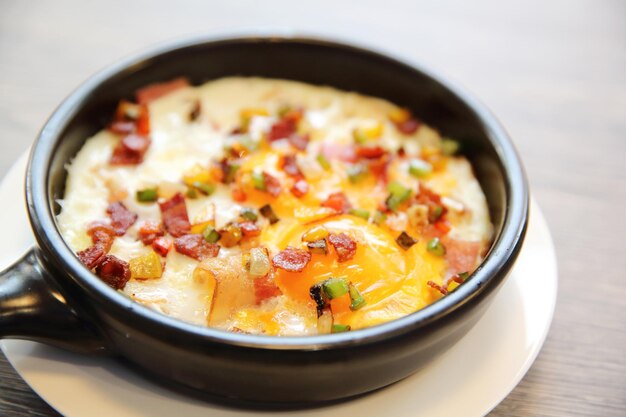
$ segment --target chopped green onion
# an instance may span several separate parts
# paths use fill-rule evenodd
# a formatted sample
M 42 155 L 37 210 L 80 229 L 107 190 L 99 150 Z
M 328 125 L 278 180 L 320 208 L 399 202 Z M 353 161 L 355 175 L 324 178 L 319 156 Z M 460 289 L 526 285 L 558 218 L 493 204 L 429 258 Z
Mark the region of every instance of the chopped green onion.
M 229 162 L 227 164 L 226 170 L 226 174 L 224 179 L 224 183 L 228 184 L 233 182 L 235 179 L 236 174 L 240 167 L 240 166 L 241 165 Z
M 355 164 L 357 165 L 352 165 L 347 168 L 347 172 L 348 178 L 352 184 L 359 182 L 365 178 L 368 172 L 367 167 L 360 164 Z
M 204 194 L 208 196 L 212 194 L 215 191 L 216 187 L 214 184 L 211 184 L 197 181 L 192 184 L 194 188 L 198 189 L 200 191 Z
M 328 253 L 327 244 L 325 239 L 319 239 L 319 240 L 311 242 L 307 242 L 307 247 L 309 251 L 310 252 L 316 254 L 326 254 Z
M 207 242 L 214 243 L 215 243 L 219 240 L 221 236 L 219 232 L 212 226 L 211 225 L 207 225 L 203 231 L 202 233 L 204 238 Z
M 362 218 L 365 220 L 368 220 L 369 218 L 369 212 L 368 210 L 360 209 L 350 209 L 349 212 L 349 214 Z
M 352 284 L 350 284 L 349 287 L 349 292 L 351 300 L 351 302 L 350 309 L 354 311 L 359 309 L 363 307 L 366 303 L 366 301 L 357 288 Z
M 446 254 L 446 250 L 444 246 L 440 241 L 439 238 L 435 237 L 430 240 L 427 244 L 427 250 L 431 253 L 438 256 L 442 256 Z
M 323 288 L 325 293 L 329 299 L 334 299 L 342 296 L 349 292 L 349 288 L 348 284 L 345 279 L 337 278 L 329 278 L 323 282 Z
M 436 222 L 442 215 L 443 213 L 443 207 L 438 205 L 437 206 L 431 207 L 429 211 L 428 220 L 432 223 Z
M 358 128 L 353 130 L 353 135 L 354 141 L 358 144 L 366 144 L 369 140 L 368 136 L 366 134 L 363 129 L 358 129 Z
M 432 173 L 432 165 L 427 162 L 420 159 L 412 159 L 409 164 L 409 173 L 413 176 L 419 178 L 423 178 L 427 176 Z
M 329 160 L 322 154 L 318 154 L 316 160 L 317 158 L 317 161 L 323 169 L 328 171 L 329 170 L 331 169 L 331 164 Z
M 189 187 L 186 192 L 186 196 L 191 199 L 195 199 L 198 197 L 198 193 L 196 189 Z
M 279 219 L 269 204 L 266 204 L 259 209 L 259 212 L 266 218 L 267 218 L 270 224 L 274 224 L 279 221 Z
M 390 193 L 386 201 L 387 207 L 393 211 L 397 211 L 398 207 L 409 199 L 411 195 L 411 190 L 403 185 L 396 181 L 392 181 L 388 186 L 388 190 Z
M 446 155 L 450 156 L 455 154 L 459 151 L 460 147 L 460 143 L 456 141 L 451 139 L 442 139 L 441 145 L 443 153 Z
M 333 324 L 331 329 L 331 333 L 340 333 L 348 331 L 352 330 L 351 329 L 350 325 L 334 324 Z
M 155 186 L 154 188 L 149 188 L 141 190 L 136 191 L 136 197 L 139 202 L 153 202 L 157 200 L 158 198 L 158 190 Z
M 254 210 L 250 208 L 243 208 L 240 213 L 241 217 L 247 220 L 252 221 L 257 221 L 258 217 L 258 216 Z
M 377 210 L 374 214 L 373 219 L 373 223 L 377 225 L 380 225 L 386 221 L 387 217 L 387 215 L 381 211 L 379 210 Z
M 458 277 L 462 280 L 464 281 L 468 279 L 469 275 L 469 272 L 465 271 L 467 272 L 462 272 L 458 274 Z
M 255 189 L 262 191 L 266 191 L 266 186 L 264 173 L 260 171 L 254 171 L 252 174 L 252 182 Z
M 417 240 L 416 240 L 409 235 L 404 231 L 397 237 L 396 241 L 400 247 L 401 247 L 406 250 L 407 250 L 415 244 L 417 243 Z

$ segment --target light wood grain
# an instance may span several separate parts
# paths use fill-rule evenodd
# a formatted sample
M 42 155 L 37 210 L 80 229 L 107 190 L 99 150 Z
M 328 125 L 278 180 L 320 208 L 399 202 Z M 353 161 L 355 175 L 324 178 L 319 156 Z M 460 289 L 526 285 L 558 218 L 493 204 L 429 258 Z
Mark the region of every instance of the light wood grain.
M 125 2 L 118 0 L 93 4 L 89 2 L 0 2 L 0 175 L 5 173 L 18 155 L 28 147 L 47 116 L 69 91 L 98 69 L 123 56 L 163 40 L 201 32 L 258 26 L 288 27 L 351 38 L 427 62 L 470 89 L 495 112 L 513 136 L 525 163 L 533 192 L 548 219 L 556 246 L 560 275 L 559 297 L 552 328 L 542 353 L 519 386 L 491 413 L 495 416 L 626 416 L 626 257 L 624 253 L 626 201 L 626 1 L 537 1 L 411 2 L 377 1 L 341 2 L 318 1 L 305 4 L 290 2 Z M 50 416 L 56 413 L 30 390 L 2 357 L 0 361 L 0 416 Z

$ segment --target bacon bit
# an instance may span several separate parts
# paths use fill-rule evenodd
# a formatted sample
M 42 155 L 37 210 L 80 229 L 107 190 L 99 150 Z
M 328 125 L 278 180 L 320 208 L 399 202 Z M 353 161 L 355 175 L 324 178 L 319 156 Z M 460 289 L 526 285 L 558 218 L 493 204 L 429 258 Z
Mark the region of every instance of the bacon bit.
M 266 275 L 267 276 L 256 278 L 254 280 L 254 285 L 256 301 L 256 304 L 259 305 L 264 301 L 270 298 L 281 295 L 282 291 L 278 288 L 273 279 Z
M 149 245 L 153 243 L 156 238 L 163 236 L 165 232 L 161 223 L 154 221 L 149 220 L 144 222 L 143 222 L 138 232 L 138 238 L 142 241 L 144 245 Z
M 172 242 L 169 238 L 165 237 L 158 237 L 153 241 L 151 245 L 154 250 L 160 255 L 164 257 L 166 257 L 171 248 L 172 244 Z
M 403 146 L 400 146 L 397 150 L 397 156 L 401 158 L 405 157 L 406 155 L 406 151 Z
M 343 192 L 337 192 L 329 195 L 326 200 L 321 203 L 321 206 L 324 207 L 330 208 L 334 210 L 339 213 L 346 213 L 353 207 Z
M 179 192 L 171 198 L 171 199 L 161 203 L 159 203 L 163 224 L 166 230 L 174 237 L 179 237 L 188 234 L 191 228 L 183 195 Z
M 436 290 L 440 292 L 444 296 L 448 294 L 448 290 L 445 288 L 439 285 L 434 282 L 429 280 L 427 283 L 427 285 Z
M 291 118 L 284 118 L 279 120 L 271 126 L 270 130 L 268 133 L 268 139 L 270 142 L 275 141 L 281 139 L 288 139 L 292 134 L 296 133 L 296 121 Z
M 388 152 L 380 146 L 376 145 L 377 146 L 356 146 L 356 153 L 357 157 L 361 158 L 370 159 L 375 159 L 380 158 Z
M 116 134 L 126 135 L 136 132 L 136 127 L 135 122 L 131 121 L 115 121 L 109 125 L 108 128 L 109 131 Z
M 368 161 L 368 167 L 371 174 L 376 178 L 386 183 L 388 182 L 387 168 L 390 161 L 388 154 L 384 154 L 381 158 Z
M 137 133 L 144 136 L 148 136 L 150 133 L 150 119 L 148 107 L 146 105 L 142 105 L 139 112 L 139 116 L 136 122 Z
M 307 147 L 310 139 L 310 138 L 308 134 L 303 134 L 293 133 L 295 134 L 291 134 L 288 138 L 289 143 L 294 147 L 299 150 L 305 151 Z
M 271 175 L 264 171 L 263 174 L 265 186 L 267 192 L 274 197 L 276 197 L 281 194 L 282 188 L 280 182 L 277 178 Z
M 245 192 L 239 187 L 238 186 L 234 186 L 231 191 L 231 195 L 234 201 L 239 202 L 245 202 L 247 198 L 247 196 Z
M 106 255 L 96 268 L 95 272 L 100 278 L 104 282 L 115 290 L 120 290 L 124 288 L 131 276 L 130 268 L 128 263 L 112 255 Z
M 255 223 L 251 221 L 245 221 L 238 224 L 243 234 L 243 236 L 248 237 L 255 237 L 260 235 L 261 233 L 261 228 Z
M 395 124 L 396 128 L 402 133 L 406 135 L 410 135 L 416 132 L 419 127 L 421 126 L 421 122 L 413 118 L 408 118 L 410 119 Z
M 345 162 L 353 163 L 357 161 L 357 157 L 355 147 L 354 145 L 338 144 L 324 143 L 321 147 L 320 151 L 322 155 L 328 159 L 338 159 Z
M 470 271 L 474 270 L 480 252 L 481 244 L 477 241 L 469 241 L 447 238 L 443 238 L 442 241 L 446 248 L 446 252 L 445 257 L 448 263 L 449 270 L 454 274 L 457 274 L 466 271 Z
M 295 197 L 300 198 L 307 194 L 309 190 L 309 186 L 307 182 L 303 179 L 298 179 L 294 184 L 291 189 L 291 192 Z
M 292 154 L 288 155 L 285 155 L 281 158 L 279 166 L 286 174 L 292 177 L 297 178 L 302 178 L 303 175 L 298 166 L 296 162 L 296 156 Z
M 151 84 L 140 89 L 135 92 L 137 102 L 142 105 L 147 104 L 157 99 L 178 89 L 190 86 L 189 85 L 189 81 L 184 77 L 180 77 L 169 81 Z
M 94 245 L 76 253 L 79 259 L 88 269 L 92 269 L 101 263 L 106 255 L 106 252 L 103 246 L 99 245 Z
M 94 245 L 103 247 L 106 253 L 109 251 L 112 245 L 114 238 L 116 234 L 112 227 L 107 224 L 99 222 L 93 222 L 90 226 L 87 233 L 91 238 Z
M 220 246 L 217 244 L 208 242 L 199 234 L 187 234 L 175 239 L 174 246 L 177 252 L 195 259 L 201 261 L 204 259 L 215 257 L 219 254 Z
M 197 120 L 201 113 L 201 104 L 199 100 L 196 100 L 194 103 L 190 113 L 189 116 L 190 121 L 194 121 Z
M 128 210 L 125 205 L 121 202 L 112 202 L 108 207 L 106 211 L 111 219 L 111 226 L 113 230 L 117 236 L 123 236 L 126 232 L 136 221 L 138 216 L 134 213 Z
M 136 165 L 143 162 L 143 157 L 149 146 L 151 141 L 146 137 L 135 134 L 129 134 L 122 139 L 114 149 L 110 160 L 110 164 L 115 165 Z
M 431 190 L 421 183 L 420 182 L 419 192 L 416 198 L 416 203 L 427 205 L 429 209 L 429 222 L 436 223 L 445 220 L 445 216 L 447 212 L 447 208 L 443 205 L 441 201 L 441 197 L 436 193 Z M 439 211 L 438 215 L 434 218 L 435 211 Z M 440 229 L 437 230 L 441 231 Z
M 311 255 L 308 251 L 292 247 L 288 247 L 273 257 L 272 262 L 274 267 L 283 269 L 290 272 L 301 272 L 311 260 Z
M 349 236 L 344 233 L 334 234 L 331 233 L 328 238 L 329 241 L 334 248 L 338 256 L 338 261 L 343 262 L 347 261 L 353 258 L 356 252 L 357 246 L 356 242 Z

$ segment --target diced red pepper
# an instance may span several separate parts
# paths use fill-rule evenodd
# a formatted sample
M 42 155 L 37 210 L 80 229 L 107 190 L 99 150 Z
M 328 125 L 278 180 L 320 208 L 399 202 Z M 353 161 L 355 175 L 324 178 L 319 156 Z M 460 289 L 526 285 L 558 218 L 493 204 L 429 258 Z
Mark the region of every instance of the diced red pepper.
M 352 207 L 349 201 L 343 192 L 337 192 L 329 195 L 326 200 L 321 203 L 321 206 L 333 209 L 334 210 L 339 213 L 347 213 Z
M 163 224 L 166 230 L 174 237 L 179 237 L 188 234 L 191 229 L 184 198 L 181 193 L 176 193 L 171 199 L 161 203 L 159 205 L 161 212 Z
M 372 159 L 376 159 L 381 157 L 388 152 L 380 146 L 376 145 L 374 146 L 356 146 L 356 154 L 359 158 Z

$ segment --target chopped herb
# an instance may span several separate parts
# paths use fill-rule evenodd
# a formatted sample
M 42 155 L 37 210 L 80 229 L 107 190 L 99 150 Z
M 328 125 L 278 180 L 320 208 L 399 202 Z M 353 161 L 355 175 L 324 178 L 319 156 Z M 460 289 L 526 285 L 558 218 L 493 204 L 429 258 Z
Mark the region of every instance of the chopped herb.
M 369 212 L 368 210 L 360 209 L 350 209 L 348 213 L 350 214 L 364 219 L 364 220 L 368 220 L 369 218 Z
M 262 191 L 266 191 L 267 187 L 266 186 L 265 175 L 260 171 L 254 171 L 252 174 L 252 182 L 255 189 Z
M 367 167 L 361 164 L 357 164 L 347 167 L 347 172 L 348 178 L 352 184 L 357 183 L 364 179 L 367 175 L 368 171 Z
M 349 287 L 349 292 L 351 300 L 351 302 L 350 309 L 354 311 L 359 309 L 363 307 L 366 303 L 366 301 L 357 288 L 352 284 L 350 284 Z
M 420 159 L 412 159 L 409 164 L 409 173 L 413 176 L 419 178 L 423 178 L 427 176 L 432 173 L 432 165 L 427 162 Z
M 390 193 L 386 201 L 387 207 L 393 211 L 397 211 L 400 205 L 405 202 L 410 198 L 411 194 L 411 190 L 403 185 L 396 181 L 392 181 L 388 186 L 388 190 Z
M 348 331 L 352 330 L 351 329 L 350 325 L 334 324 L 332 326 L 331 333 L 340 333 Z
M 267 218 L 270 224 L 274 224 L 279 221 L 279 219 L 269 204 L 266 204 L 259 209 L 259 212 L 266 218 Z
M 249 208 L 243 208 L 240 213 L 241 217 L 247 220 L 252 221 L 257 221 L 258 217 L 258 216 L 254 210 L 255 209 Z
M 197 189 L 204 194 L 208 196 L 212 194 L 215 190 L 216 188 L 217 187 L 213 184 L 197 181 L 192 183 L 193 187 Z
M 409 235 L 404 231 L 397 237 L 396 241 L 399 246 L 406 250 L 407 250 L 415 244 L 417 243 L 417 240 L 416 240 Z
M 158 198 L 158 190 L 155 186 L 154 188 L 147 188 L 142 190 L 138 190 L 136 193 L 136 197 L 139 202 L 153 202 L 157 200 Z
M 317 158 L 317 161 L 323 169 L 328 171 L 329 170 L 331 169 L 331 164 L 329 160 L 322 154 L 318 154 L 316 160 Z
M 438 256 L 442 256 L 446 254 L 446 250 L 444 246 L 440 241 L 439 238 L 435 237 L 430 240 L 427 244 L 427 250 L 431 253 Z
M 442 150 L 444 154 L 450 156 L 455 154 L 459 151 L 460 147 L 460 145 L 457 141 L 449 139 L 443 139 L 441 143 Z
M 215 243 L 219 240 L 221 236 L 219 232 L 212 226 L 211 225 L 207 225 L 203 231 L 202 233 L 204 238 L 207 242 L 214 243 Z
M 319 239 L 319 240 L 311 242 L 307 242 L 307 247 L 309 251 L 310 252 L 314 254 L 327 254 L 328 252 L 327 243 L 325 239 Z
M 324 291 L 326 295 L 329 299 L 334 299 L 343 296 L 349 292 L 349 286 L 345 279 L 337 278 L 330 278 L 322 282 Z

